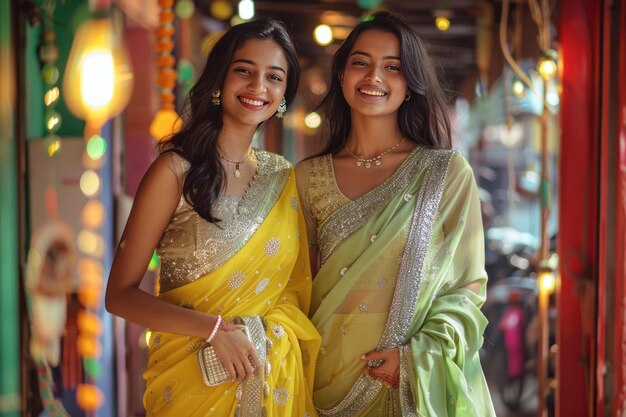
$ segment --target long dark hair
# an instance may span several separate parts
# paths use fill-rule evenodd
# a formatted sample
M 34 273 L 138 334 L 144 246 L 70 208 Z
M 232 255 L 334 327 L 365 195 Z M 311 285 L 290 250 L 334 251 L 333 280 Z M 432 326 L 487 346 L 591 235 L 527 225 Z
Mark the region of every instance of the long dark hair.
M 369 30 L 378 30 L 394 34 L 399 39 L 400 49 L 401 67 L 411 95 L 410 100 L 402 102 L 398 114 L 398 124 L 403 135 L 421 145 L 432 148 L 451 148 L 451 138 L 450 123 L 446 109 L 446 99 L 424 42 L 411 26 L 398 16 L 388 12 L 377 12 L 372 19 L 358 24 L 334 54 L 330 87 L 320 106 L 324 110 L 326 124 L 324 132 L 327 142 L 321 154 L 336 154 L 343 148 L 351 128 L 351 117 L 350 108 L 343 95 L 340 80 L 350 53 L 360 34 Z
M 300 76 L 300 71 L 296 47 L 285 26 L 280 22 L 269 19 L 260 19 L 237 25 L 229 29 L 215 44 L 208 57 L 203 71 L 195 85 L 191 89 L 184 106 L 184 122 L 182 128 L 169 139 L 159 144 L 160 153 L 175 152 L 190 162 L 190 167 L 184 182 L 183 195 L 199 215 L 208 221 L 214 223 L 220 220 L 212 215 L 211 209 L 225 183 L 226 174 L 218 158 L 217 149 L 217 137 L 223 126 L 222 107 L 211 105 L 211 94 L 222 87 L 234 54 L 238 50 L 250 39 L 271 39 L 282 47 L 288 64 L 285 98 L 288 105 L 295 96 Z

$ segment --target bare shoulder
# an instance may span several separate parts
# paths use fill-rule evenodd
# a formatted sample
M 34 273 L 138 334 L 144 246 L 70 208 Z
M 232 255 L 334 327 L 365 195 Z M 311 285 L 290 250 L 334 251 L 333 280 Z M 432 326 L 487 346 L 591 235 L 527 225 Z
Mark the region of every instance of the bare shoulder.
M 185 174 L 188 168 L 188 163 L 178 155 L 173 152 L 166 152 L 160 156 L 152 163 L 141 182 L 140 188 L 151 187 L 155 186 L 165 192 L 171 190 L 180 195 L 184 181 Z

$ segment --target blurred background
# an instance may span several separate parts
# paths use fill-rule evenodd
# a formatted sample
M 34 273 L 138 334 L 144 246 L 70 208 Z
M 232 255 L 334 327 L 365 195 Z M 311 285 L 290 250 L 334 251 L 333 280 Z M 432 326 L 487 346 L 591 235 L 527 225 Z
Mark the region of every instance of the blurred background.
M 316 108 L 328 90 L 332 55 L 354 26 L 378 10 L 390 10 L 404 17 L 426 41 L 449 97 L 449 108 L 454 130 L 454 145 L 470 161 L 480 190 L 486 245 L 486 267 L 490 278 L 485 313 L 490 321 L 481 355 L 498 416 L 617 416 L 626 413 L 626 352 L 624 280 L 626 153 L 626 44 L 626 0 L 45 0 L 3 0 L 0 4 L 0 262 L 0 416 L 142 416 L 143 373 L 149 331 L 105 313 L 102 294 L 112 256 L 142 176 L 156 156 L 155 144 L 172 131 L 186 96 L 202 68 L 212 44 L 231 26 L 260 16 L 284 20 L 298 43 L 303 76 L 296 101 L 289 106 L 285 120 L 273 119 L 255 139 L 255 145 L 281 154 L 294 163 L 319 151 L 322 119 Z M 159 262 L 155 254 L 141 286 L 153 291 Z M 93 52 L 107 50 L 106 57 Z

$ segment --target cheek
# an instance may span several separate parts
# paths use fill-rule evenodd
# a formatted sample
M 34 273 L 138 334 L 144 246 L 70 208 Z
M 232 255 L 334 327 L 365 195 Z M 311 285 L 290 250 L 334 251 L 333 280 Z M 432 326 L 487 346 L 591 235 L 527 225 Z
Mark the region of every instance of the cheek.
M 272 93 L 272 95 L 274 99 L 279 101 L 284 97 L 286 90 L 286 86 L 284 83 L 283 85 L 275 86 L 271 87 L 270 89 Z

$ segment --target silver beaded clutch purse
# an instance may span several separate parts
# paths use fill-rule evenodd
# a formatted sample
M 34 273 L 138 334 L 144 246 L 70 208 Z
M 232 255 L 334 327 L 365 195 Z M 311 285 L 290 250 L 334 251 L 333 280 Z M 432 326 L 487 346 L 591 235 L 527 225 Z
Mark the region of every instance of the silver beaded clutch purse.
M 202 376 L 204 383 L 208 386 L 216 386 L 231 381 L 231 378 L 224 366 L 215 353 L 214 349 L 209 343 L 205 343 L 198 351 L 197 355 Z M 246 326 L 240 325 L 240 329 L 245 333 L 248 338 L 250 338 L 249 332 Z

